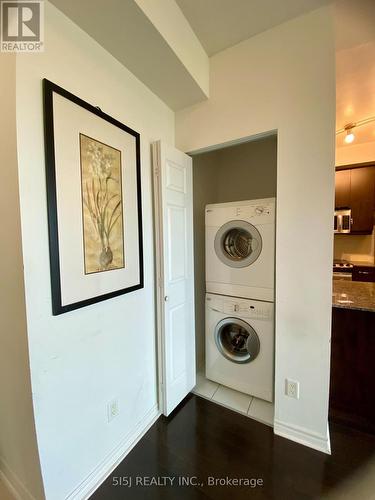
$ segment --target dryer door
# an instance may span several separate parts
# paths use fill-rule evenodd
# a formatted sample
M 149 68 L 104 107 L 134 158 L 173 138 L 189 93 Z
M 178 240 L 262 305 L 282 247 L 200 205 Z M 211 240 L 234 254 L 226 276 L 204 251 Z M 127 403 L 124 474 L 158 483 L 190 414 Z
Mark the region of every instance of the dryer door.
M 240 268 L 249 266 L 255 262 L 261 254 L 262 248 L 262 238 L 257 228 L 248 222 L 240 220 L 235 220 L 226 223 L 217 231 L 214 244 L 215 252 L 218 258 L 225 264 L 231 267 Z
M 260 343 L 258 335 L 250 325 L 244 321 L 237 318 L 225 318 L 218 323 L 215 329 L 214 335 L 216 344 L 221 354 L 229 360 L 235 363 L 248 363 L 254 360 L 258 356 L 260 349 Z

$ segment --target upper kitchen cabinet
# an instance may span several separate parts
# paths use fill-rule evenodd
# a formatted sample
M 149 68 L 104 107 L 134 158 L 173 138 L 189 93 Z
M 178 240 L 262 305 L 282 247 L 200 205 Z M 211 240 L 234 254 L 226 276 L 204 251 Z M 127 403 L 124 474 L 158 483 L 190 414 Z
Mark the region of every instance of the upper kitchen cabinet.
M 351 169 L 346 170 L 336 171 L 335 178 L 335 208 L 350 208 L 350 175 Z
M 374 220 L 375 198 L 375 165 L 370 166 L 350 168 L 336 171 L 335 180 L 335 209 L 347 208 L 351 209 L 352 224 L 351 229 L 351 234 L 369 234 L 373 231 Z
M 363 233 L 367 232 L 371 233 L 373 228 L 374 220 L 374 212 L 375 198 L 374 200 L 375 167 L 370 167 L 354 168 L 350 170 L 350 207 L 352 211 L 352 232 L 359 232 Z

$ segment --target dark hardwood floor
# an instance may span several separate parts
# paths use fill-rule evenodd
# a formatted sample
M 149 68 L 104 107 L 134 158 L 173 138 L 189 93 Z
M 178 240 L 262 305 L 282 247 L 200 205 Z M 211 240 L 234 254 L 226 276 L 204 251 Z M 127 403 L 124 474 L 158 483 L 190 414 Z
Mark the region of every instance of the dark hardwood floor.
M 271 428 L 191 394 L 168 418 L 161 417 L 123 461 L 92 496 L 90 500 L 145 499 L 177 499 L 181 500 L 208 499 L 220 500 L 237 499 L 278 499 L 282 500 L 331 498 L 329 495 L 375 459 L 375 436 L 334 424 L 330 426 L 332 451 L 331 456 L 319 452 L 274 435 Z M 250 483 L 239 486 L 213 486 L 208 484 L 210 478 L 244 478 L 263 481 L 262 485 L 251 487 Z M 149 481 L 153 478 L 166 486 L 156 486 L 136 485 L 137 477 L 141 477 L 138 481 Z M 180 477 L 189 477 L 198 484 L 187 486 L 178 486 Z M 352 496 L 353 500 L 367 500 L 375 498 L 375 490 L 368 496 L 362 493 L 360 497 Z M 130 478 L 133 486 L 126 486 Z M 344 498 L 339 495 L 333 498 Z

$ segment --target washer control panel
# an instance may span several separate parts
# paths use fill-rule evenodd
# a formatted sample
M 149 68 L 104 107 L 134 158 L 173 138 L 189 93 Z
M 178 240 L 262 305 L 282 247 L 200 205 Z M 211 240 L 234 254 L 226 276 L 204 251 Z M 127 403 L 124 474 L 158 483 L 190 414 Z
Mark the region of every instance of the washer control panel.
M 216 311 L 227 315 L 236 316 L 243 318 L 266 320 L 272 319 L 273 317 L 274 303 L 253 300 L 229 297 L 211 294 L 206 294 L 206 300 L 207 306 Z

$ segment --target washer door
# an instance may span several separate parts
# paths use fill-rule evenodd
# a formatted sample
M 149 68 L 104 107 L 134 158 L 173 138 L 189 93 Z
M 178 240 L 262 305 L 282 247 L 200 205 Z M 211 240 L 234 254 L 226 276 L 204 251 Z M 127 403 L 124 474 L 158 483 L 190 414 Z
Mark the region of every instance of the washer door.
M 237 318 L 225 318 L 218 323 L 215 329 L 214 335 L 216 344 L 221 354 L 229 360 L 235 363 L 248 363 L 254 360 L 258 356 L 260 349 L 260 342 L 257 334 L 253 328 L 246 322 Z
M 258 258 L 262 249 L 262 238 L 257 228 L 248 222 L 238 220 L 225 223 L 217 232 L 215 238 L 214 246 L 216 254 L 223 263 L 231 267 L 238 268 L 246 267 L 254 263 Z

